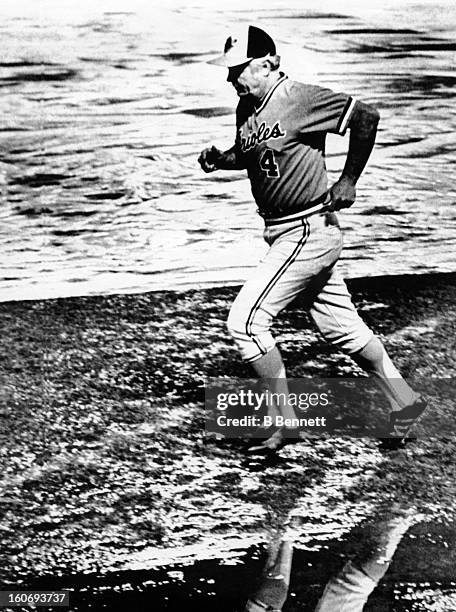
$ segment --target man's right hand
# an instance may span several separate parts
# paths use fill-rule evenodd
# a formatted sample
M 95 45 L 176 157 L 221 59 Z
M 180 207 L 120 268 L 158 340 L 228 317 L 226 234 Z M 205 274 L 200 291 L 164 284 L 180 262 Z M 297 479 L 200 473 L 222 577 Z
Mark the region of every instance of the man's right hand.
M 218 163 L 223 157 L 223 152 L 213 145 L 212 147 L 204 149 L 199 156 L 198 160 L 204 172 L 209 173 L 214 171 L 218 169 Z

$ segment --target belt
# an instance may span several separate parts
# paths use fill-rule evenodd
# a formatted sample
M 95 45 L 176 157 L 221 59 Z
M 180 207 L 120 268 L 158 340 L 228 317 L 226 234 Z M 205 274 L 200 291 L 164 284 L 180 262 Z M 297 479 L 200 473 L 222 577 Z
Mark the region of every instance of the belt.
M 328 191 L 318 198 L 305 204 L 305 209 L 302 208 L 297 212 L 280 216 L 270 217 L 264 217 L 265 224 L 268 226 L 286 223 L 316 214 L 325 210 L 330 205 L 331 201 L 330 192 Z

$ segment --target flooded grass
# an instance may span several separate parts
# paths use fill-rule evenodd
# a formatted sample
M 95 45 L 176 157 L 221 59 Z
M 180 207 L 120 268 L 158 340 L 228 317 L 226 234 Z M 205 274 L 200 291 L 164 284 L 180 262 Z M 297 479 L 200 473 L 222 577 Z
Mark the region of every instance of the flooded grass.
M 275 464 L 256 467 L 246 462 L 240 443 L 206 441 L 203 429 L 203 381 L 208 375 L 249 376 L 224 330 L 224 319 L 235 293 L 231 288 L 198 291 L 1 304 L 3 393 L 0 406 L 2 475 L 1 484 L 2 581 L 26 585 L 64 584 L 74 589 L 75 611 L 109 603 L 109 609 L 118 609 L 133 598 L 139 609 L 153 603 L 165 611 L 184 599 L 192 609 L 209 609 L 212 601 L 229 610 L 246 595 L 263 563 L 267 540 L 293 515 L 299 524 L 295 539 L 297 572 L 332 555 L 337 566 L 355 529 L 378 516 L 395 502 L 413 507 L 424 527 L 419 538 L 435 538 L 421 545 L 433 560 L 434 574 L 415 572 L 416 553 L 409 559 L 407 576 L 392 574 L 391 582 L 401 602 L 408 593 L 402 582 L 426 580 L 434 593 L 440 575 L 442 598 L 451 586 L 448 576 L 454 549 L 454 439 L 445 439 L 442 430 L 455 405 L 435 402 L 420 431 L 435 431 L 432 438 L 423 437 L 403 450 L 384 455 L 372 439 L 324 438 L 286 447 Z M 350 285 L 361 313 L 380 333 L 398 366 L 406 374 L 439 379 L 451 376 L 454 369 L 454 301 L 456 283 L 453 275 L 358 280 Z M 298 305 L 281 318 L 276 329 L 291 377 L 361 375 L 345 356 L 330 351 L 309 326 L 307 315 Z M 315 575 L 292 589 L 302 610 L 310 594 L 323 588 L 325 572 L 315 584 Z M 386 418 L 386 406 L 379 406 L 379 419 Z
M 0 577 L 5 586 L 71 589 L 71 610 L 240 610 L 260 578 L 270 541 L 280 535 L 291 515 L 295 520 L 294 555 L 286 612 L 312 611 L 326 583 L 349 559 L 371 546 L 372 530 L 395 504 L 413 511 L 415 522 L 401 541 L 390 570 L 367 604 L 366 611 L 456 611 L 454 495 L 456 442 L 450 432 L 455 401 L 449 395 L 455 370 L 454 179 L 454 18 L 447 6 L 415 5 L 413 12 L 399 1 L 379 11 L 313 7 L 256 6 L 203 9 L 162 5 L 157 16 L 152 2 L 145 19 L 134 0 L 130 11 L 107 11 L 80 1 L 77 11 L 53 9 L 44 20 L 43 0 L 37 14 L 19 19 L 12 8 L 2 7 L 2 145 L 0 169 L 3 262 L 0 268 Z M 236 288 L 263 253 L 260 223 L 243 173 L 202 175 L 195 158 L 208 143 L 232 144 L 235 98 L 206 60 L 219 51 L 228 26 L 248 18 L 278 37 L 285 70 L 294 78 L 345 91 L 378 106 L 382 116 L 377 146 L 361 182 L 356 206 L 341 215 L 346 241 L 343 269 L 352 277 L 370 275 L 350 284 L 362 317 L 377 331 L 404 375 L 426 382 L 433 399 L 413 445 L 385 455 L 373 440 L 329 437 L 288 446 L 268 462 L 247 461 L 242 442 L 207 440 L 204 435 L 204 382 L 209 376 L 250 377 L 252 372 L 241 362 L 226 333 L 225 322 Z M 314 332 L 302 303 L 279 319 L 275 329 L 291 378 L 363 376 L 347 356 L 333 351 Z M 343 165 L 346 142 L 334 139 L 327 144 L 330 177 L 335 179 Z M 225 288 L 117 296 L 100 294 L 215 285 Z M 385 422 L 388 409 L 383 402 L 368 413 L 369 420 Z M 24 302 L 15 300 L 84 294 L 101 296 Z M 412 276 L 377 277 L 386 273 Z

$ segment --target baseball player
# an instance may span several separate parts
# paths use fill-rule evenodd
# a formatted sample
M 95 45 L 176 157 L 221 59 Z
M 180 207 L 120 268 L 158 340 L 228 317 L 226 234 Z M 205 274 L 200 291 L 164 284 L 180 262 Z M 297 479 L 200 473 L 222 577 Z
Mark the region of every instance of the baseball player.
M 233 303 L 228 320 L 228 328 L 244 360 L 251 364 L 258 376 L 268 381 L 275 393 L 287 394 L 285 366 L 270 330 L 274 318 L 299 294 L 306 292 L 311 298 L 310 314 L 324 338 L 350 355 L 355 362 L 375 377 L 391 404 L 391 413 L 388 434 L 397 445 L 402 444 L 410 428 L 426 407 L 426 401 L 410 388 L 393 364 L 380 341 L 359 316 L 336 265 L 342 249 L 342 238 L 335 211 L 350 207 L 355 201 L 357 183 L 374 145 L 379 115 L 376 109 L 345 94 L 291 80 L 279 70 L 280 62 L 274 41 L 265 31 L 250 25 L 241 34 L 227 38 L 223 55 L 210 62 L 228 68 L 228 79 L 240 97 L 236 113 L 236 136 L 234 145 L 224 152 L 213 146 L 202 150 L 198 160 L 204 172 L 246 169 L 259 213 L 264 220 L 264 238 L 269 246 L 268 251 Z M 328 190 L 325 162 L 325 140 L 327 132 L 343 135 L 350 130 L 349 148 L 344 168 L 338 181 Z M 261 448 L 274 451 L 283 444 L 288 432 L 283 427 L 261 443 Z M 293 408 L 285 400 L 274 408 L 286 418 L 295 418 Z

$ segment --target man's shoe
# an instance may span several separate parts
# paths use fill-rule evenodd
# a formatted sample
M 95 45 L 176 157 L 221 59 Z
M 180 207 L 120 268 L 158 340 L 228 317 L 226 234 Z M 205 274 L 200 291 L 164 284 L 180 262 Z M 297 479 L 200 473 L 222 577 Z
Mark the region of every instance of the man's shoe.
M 284 446 L 297 443 L 302 442 L 312 437 L 304 431 L 297 428 L 290 428 L 281 427 L 275 428 L 274 432 L 267 438 L 260 440 L 249 447 L 247 452 L 254 455 L 275 453 L 282 449 Z
M 257 455 L 264 454 L 274 453 L 281 449 L 284 444 L 284 440 L 282 432 L 282 428 L 276 427 L 272 427 L 264 430 L 266 435 L 256 439 L 253 439 L 247 450 L 249 454 Z
M 381 441 L 380 445 L 382 449 L 392 450 L 402 448 L 406 445 L 407 441 L 411 441 L 413 439 L 408 437 L 408 433 L 413 426 L 419 419 L 427 407 L 427 402 L 423 397 L 419 397 L 415 402 L 399 411 L 395 411 L 391 412 L 390 416 L 388 429 L 386 433 L 386 437 L 380 439 Z

